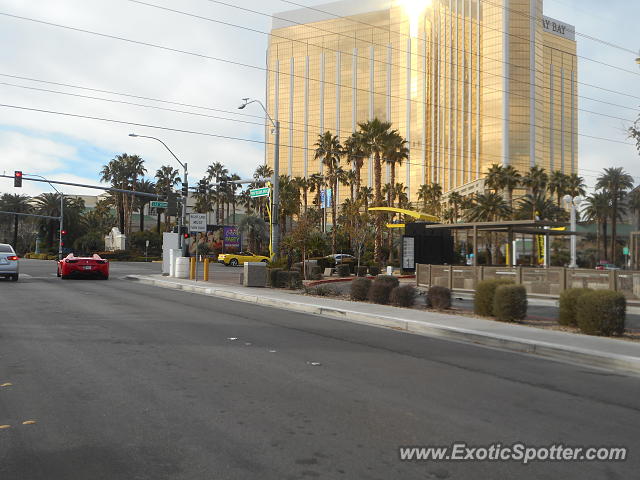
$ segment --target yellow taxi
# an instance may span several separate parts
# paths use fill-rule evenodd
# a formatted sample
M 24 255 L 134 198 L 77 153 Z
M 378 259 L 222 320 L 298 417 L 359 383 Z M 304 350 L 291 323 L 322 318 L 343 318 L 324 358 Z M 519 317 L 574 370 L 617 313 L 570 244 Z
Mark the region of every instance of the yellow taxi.
M 268 262 L 270 258 L 263 256 L 254 254 L 250 252 L 241 252 L 237 253 L 219 254 L 217 259 L 218 263 L 222 263 L 227 266 L 236 266 L 244 264 L 246 262 Z

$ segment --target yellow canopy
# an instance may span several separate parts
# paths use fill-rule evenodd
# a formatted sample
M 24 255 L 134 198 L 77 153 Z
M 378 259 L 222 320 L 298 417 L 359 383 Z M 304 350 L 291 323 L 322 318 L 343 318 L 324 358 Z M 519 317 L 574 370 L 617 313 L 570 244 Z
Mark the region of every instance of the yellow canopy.
M 422 220 L 426 220 L 436 222 L 440 222 L 440 219 L 438 217 L 428 214 L 420 212 L 403 209 L 399 208 L 391 207 L 371 207 L 367 210 L 372 211 L 384 211 L 393 213 L 397 213 L 413 217 L 414 218 Z

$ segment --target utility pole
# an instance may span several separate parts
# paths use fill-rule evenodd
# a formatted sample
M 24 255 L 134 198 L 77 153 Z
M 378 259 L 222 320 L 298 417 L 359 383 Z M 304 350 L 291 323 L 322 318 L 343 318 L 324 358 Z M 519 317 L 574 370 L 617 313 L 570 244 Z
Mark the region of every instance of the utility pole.
M 264 111 L 266 116 L 274 128 L 274 170 L 272 183 L 273 189 L 272 195 L 270 227 L 271 237 L 271 245 L 274 258 L 272 260 L 277 258 L 279 255 L 280 231 L 279 224 L 279 207 L 280 199 L 279 176 L 279 159 L 280 137 L 280 124 L 279 120 L 273 120 L 262 102 L 256 99 L 244 98 L 243 103 L 237 109 L 243 109 L 248 105 L 252 103 L 258 103 Z

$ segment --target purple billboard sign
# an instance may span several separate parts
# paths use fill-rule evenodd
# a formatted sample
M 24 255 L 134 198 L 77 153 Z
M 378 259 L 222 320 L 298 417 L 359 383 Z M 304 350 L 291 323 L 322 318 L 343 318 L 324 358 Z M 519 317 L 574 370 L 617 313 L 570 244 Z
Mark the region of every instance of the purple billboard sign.
M 240 238 L 237 226 L 223 226 L 223 242 L 225 250 L 228 249 L 239 249 L 241 245 L 240 244 Z

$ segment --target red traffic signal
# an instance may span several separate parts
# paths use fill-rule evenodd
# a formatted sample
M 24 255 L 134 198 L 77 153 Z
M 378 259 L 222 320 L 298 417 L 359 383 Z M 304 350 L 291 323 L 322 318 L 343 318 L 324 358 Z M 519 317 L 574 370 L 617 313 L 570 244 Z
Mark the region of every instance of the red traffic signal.
M 66 230 L 62 230 L 61 233 L 62 235 L 66 235 L 67 233 L 67 231 Z
M 22 175 L 22 171 L 14 171 L 14 187 L 22 187 L 22 179 L 23 179 Z
M 187 239 L 189 238 L 189 234 L 188 233 L 184 233 L 183 236 L 186 240 Z

